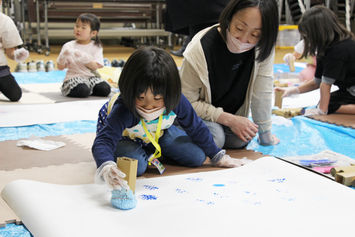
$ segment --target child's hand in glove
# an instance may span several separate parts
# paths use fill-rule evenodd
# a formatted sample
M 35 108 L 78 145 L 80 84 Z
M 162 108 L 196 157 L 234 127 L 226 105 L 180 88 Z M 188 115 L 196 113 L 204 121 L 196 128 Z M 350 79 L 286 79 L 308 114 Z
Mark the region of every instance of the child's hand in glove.
M 72 50 L 72 55 L 75 60 L 75 61 L 79 61 L 83 63 L 84 64 L 91 63 L 89 62 L 93 61 L 93 57 L 89 54 L 85 52 L 75 49 Z
M 300 93 L 298 88 L 296 87 L 277 87 L 273 90 L 278 91 L 283 91 L 283 93 L 281 97 L 281 98 L 290 97 L 294 97 L 292 98 L 298 97 L 298 96 Z
M 57 59 L 57 63 L 63 65 L 68 64 L 72 61 L 71 50 L 72 49 L 65 49 L 61 51 Z
M 229 155 L 225 154 L 218 162 L 211 162 L 213 166 L 222 167 L 228 168 L 239 167 L 246 164 L 251 162 L 253 160 L 248 159 L 245 157 L 241 159 L 233 158 L 232 159 Z
M 320 109 L 318 108 L 313 108 L 311 109 L 306 109 L 304 115 L 307 116 L 320 115 L 324 115 L 327 114 Z
M 295 61 L 296 60 L 295 56 L 291 53 L 288 53 L 284 55 L 283 59 L 285 62 L 285 63 L 289 64 L 291 60 L 292 61 Z
M 101 165 L 97 170 L 95 176 L 95 182 L 100 184 L 104 182 L 111 189 L 115 189 L 120 190 L 123 188 L 128 190 L 130 189 L 125 179 L 123 179 L 127 176 L 118 168 L 116 163 L 112 161 L 108 161 Z
M 28 57 L 29 56 L 29 52 L 24 48 L 19 48 L 21 49 L 16 49 L 14 52 L 14 59 L 17 63 L 25 61 Z

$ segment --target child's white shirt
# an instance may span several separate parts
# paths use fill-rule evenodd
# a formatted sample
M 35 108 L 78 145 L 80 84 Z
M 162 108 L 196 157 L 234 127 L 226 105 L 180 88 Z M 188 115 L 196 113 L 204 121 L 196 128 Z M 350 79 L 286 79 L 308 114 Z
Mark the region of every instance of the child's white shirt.
M 20 45 L 24 44 L 20 36 L 17 28 L 12 19 L 8 16 L 1 12 L 0 13 L 0 66 L 4 66 L 8 65 L 7 58 L 5 51 L 6 48 L 13 48 L 19 45 Z
M 84 52 L 89 54 L 93 57 L 93 61 L 103 66 L 104 65 L 103 60 L 103 48 L 98 46 L 94 44 L 94 41 L 92 41 L 88 44 L 85 45 L 77 43 L 76 40 L 72 40 L 63 45 L 62 50 L 62 51 L 68 48 L 76 49 Z M 79 61 L 74 61 L 67 65 L 68 70 L 65 77 L 64 81 L 71 78 L 81 77 L 85 78 L 89 78 L 95 76 L 95 75 L 90 69 L 85 66 L 85 64 Z

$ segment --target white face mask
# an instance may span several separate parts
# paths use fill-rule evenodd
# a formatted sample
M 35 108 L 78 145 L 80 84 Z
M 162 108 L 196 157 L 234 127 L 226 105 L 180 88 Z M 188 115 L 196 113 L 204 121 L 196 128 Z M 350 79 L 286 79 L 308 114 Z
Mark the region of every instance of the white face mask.
M 253 48 L 257 44 L 243 43 L 236 38 L 231 35 L 228 29 L 226 30 L 227 36 L 226 42 L 227 44 L 228 50 L 232 53 L 234 53 L 239 54 L 247 51 Z
M 136 104 L 137 111 L 142 117 L 148 121 L 154 120 L 155 119 L 159 117 L 165 110 L 166 109 L 164 105 L 163 107 L 150 110 L 147 110 L 137 105 Z

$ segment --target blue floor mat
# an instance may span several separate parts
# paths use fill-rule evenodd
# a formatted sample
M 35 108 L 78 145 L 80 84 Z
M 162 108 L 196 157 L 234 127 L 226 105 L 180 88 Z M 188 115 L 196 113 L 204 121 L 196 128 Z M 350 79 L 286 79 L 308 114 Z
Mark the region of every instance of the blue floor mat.
M 281 72 L 290 72 L 290 69 L 288 65 L 284 63 L 285 64 L 275 64 L 273 65 L 274 71 L 274 73 Z M 298 73 L 304 69 L 305 68 L 295 66 L 295 70 L 296 69 L 293 73 Z
M 66 122 L 51 124 L 40 124 L 28 126 L 14 127 L 0 127 L 0 141 L 13 140 L 24 139 L 28 139 L 32 135 L 39 137 L 51 136 L 68 135 L 74 134 L 93 133 L 97 132 L 96 131 L 97 120 L 88 121 L 78 121 Z
M 28 230 L 22 225 L 10 224 L 8 224 L 4 227 L 0 227 L 0 237 L 32 237 L 32 236 Z
M 15 77 L 15 79 L 18 84 L 26 84 L 47 83 L 59 83 L 63 82 L 64 78 L 65 78 L 66 70 L 54 70 L 56 71 L 44 72 L 27 73 L 15 72 L 11 74 Z
M 267 155 L 279 157 L 284 157 L 308 155 L 316 154 L 328 149 L 329 150 L 342 154 L 355 160 L 355 149 L 354 145 L 355 135 L 355 129 L 342 127 L 337 125 L 322 122 L 302 116 L 298 116 L 291 119 L 293 126 L 286 127 L 285 125 L 278 126 L 272 125 L 272 134 L 274 134 L 280 139 L 280 143 L 275 146 L 260 146 L 255 137 L 247 147 L 247 149 L 257 151 Z

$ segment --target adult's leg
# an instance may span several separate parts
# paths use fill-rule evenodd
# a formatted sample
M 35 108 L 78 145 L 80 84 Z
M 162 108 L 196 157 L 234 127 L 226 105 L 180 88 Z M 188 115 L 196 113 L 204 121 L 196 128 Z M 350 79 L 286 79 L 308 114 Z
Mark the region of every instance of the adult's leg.
M 211 133 L 213 137 L 214 141 L 217 146 L 217 147 L 222 149 L 225 145 L 225 139 L 226 139 L 224 130 L 222 125 L 221 125 L 217 123 L 203 120 L 204 124 L 207 126 Z
M 152 153 L 146 149 L 143 148 L 141 144 L 132 140 L 120 140 L 117 145 L 114 154 L 115 161 L 117 161 L 117 157 L 126 157 L 138 160 L 137 175 L 137 176 L 141 176 L 146 170 L 148 165 L 148 159 Z
M 202 165 L 206 159 L 206 155 L 202 149 L 196 145 L 188 135 L 183 131 L 177 128 L 176 126 L 172 125 L 171 127 L 165 130 L 163 136 L 159 140 L 159 144 L 161 148 L 162 154 L 163 156 L 168 157 L 176 161 L 180 164 L 189 167 L 198 167 Z
M 0 90 L 9 100 L 14 102 L 19 101 L 22 96 L 22 91 L 15 79 L 11 74 L 8 75 L 0 78 Z
M 240 139 L 236 134 L 234 134 L 230 128 L 226 126 L 223 126 L 224 131 L 225 135 L 225 143 L 223 148 L 228 149 L 238 149 L 245 148 L 249 143 L 250 142 L 245 142 Z

